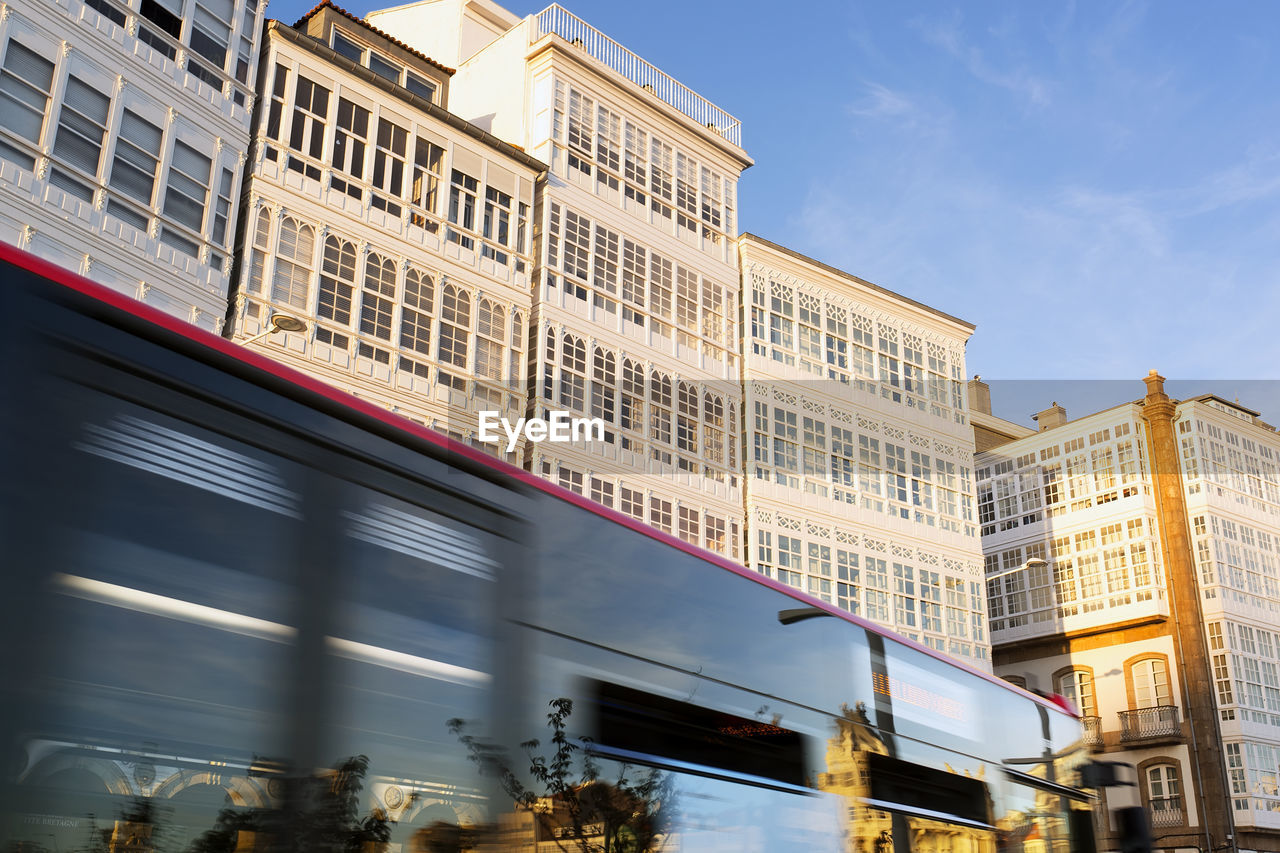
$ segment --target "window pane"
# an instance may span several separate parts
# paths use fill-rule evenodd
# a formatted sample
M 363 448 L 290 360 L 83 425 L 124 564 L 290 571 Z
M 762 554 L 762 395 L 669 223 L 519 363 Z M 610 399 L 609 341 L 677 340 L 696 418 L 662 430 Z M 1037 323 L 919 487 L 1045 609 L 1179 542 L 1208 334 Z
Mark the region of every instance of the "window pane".
M 122 119 L 110 181 L 111 186 L 146 204 L 150 204 L 158 162 L 155 152 L 160 152 L 162 136 L 161 130 L 127 109 Z
M 97 175 L 110 99 L 77 78 L 73 76 L 68 78 L 54 151 L 55 155 L 71 165 L 95 176 Z
M 393 63 L 374 52 L 370 50 L 369 57 L 369 68 L 375 73 L 394 82 L 398 82 L 400 74 L 401 67 Z
M 363 56 L 363 50 L 362 46 L 335 31 L 333 34 L 333 49 L 339 54 L 352 60 L 357 63 L 361 63 Z
M 39 679 L 28 686 L 40 712 L 40 728 L 27 743 L 21 798 L 24 811 L 67 817 L 18 828 L 22 848 L 77 850 L 89 836 L 87 814 L 112 838 L 162 836 L 177 849 L 186 849 L 216 826 L 225 807 L 239 816 L 265 818 L 278 800 L 268 790 L 271 772 L 285 769 L 287 724 L 283 716 L 294 646 L 293 571 L 303 539 L 299 498 L 301 473 L 286 462 L 245 445 L 132 404 L 82 391 L 61 403 L 83 425 L 75 443 L 54 459 L 63 475 L 53 478 L 58 510 L 56 574 L 50 574 L 49 643 L 43 648 Z
M 39 141 L 53 76 L 54 64 L 18 42 L 11 39 L 6 53 L 3 71 L 0 75 L 0 124 L 17 135 L 31 142 Z
M 410 72 L 406 72 L 405 86 L 410 92 L 423 98 L 429 101 L 434 101 L 436 87 L 433 83 Z
M 210 159 L 181 142 L 175 142 L 173 161 L 170 169 L 163 213 L 195 231 L 201 231 L 211 163 Z

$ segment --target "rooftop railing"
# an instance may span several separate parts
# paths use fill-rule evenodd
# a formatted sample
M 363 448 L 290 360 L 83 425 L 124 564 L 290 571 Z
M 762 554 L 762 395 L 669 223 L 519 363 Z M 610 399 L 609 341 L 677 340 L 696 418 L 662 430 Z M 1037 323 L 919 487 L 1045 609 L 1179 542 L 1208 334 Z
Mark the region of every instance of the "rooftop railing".
M 547 35 L 554 34 L 577 46 L 608 67 L 735 145 L 741 148 L 741 122 L 659 69 L 613 40 L 557 4 L 553 4 L 535 16 L 532 40 L 536 41 Z

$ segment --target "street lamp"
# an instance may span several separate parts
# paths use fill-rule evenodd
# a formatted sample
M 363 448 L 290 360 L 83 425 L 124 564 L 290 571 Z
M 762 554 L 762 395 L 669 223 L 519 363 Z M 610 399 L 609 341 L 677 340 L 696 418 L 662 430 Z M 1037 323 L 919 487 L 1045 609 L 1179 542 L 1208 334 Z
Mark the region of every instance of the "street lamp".
M 242 345 L 247 345 L 279 331 L 294 332 L 302 332 L 308 328 L 308 324 L 303 320 L 289 315 L 273 313 L 268 321 L 269 328 L 241 342 Z

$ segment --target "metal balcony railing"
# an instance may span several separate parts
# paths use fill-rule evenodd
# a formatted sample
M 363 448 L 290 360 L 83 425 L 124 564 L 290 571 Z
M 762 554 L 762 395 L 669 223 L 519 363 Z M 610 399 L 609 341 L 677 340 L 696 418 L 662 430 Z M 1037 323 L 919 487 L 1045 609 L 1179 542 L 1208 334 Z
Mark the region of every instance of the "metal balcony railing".
M 552 4 L 534 17 L 534 30 L 531 37 L 534 42 L 549 34 L 555 34 L 578 46 L 594 58 L 704 126 L 723 137 L 736 146 L 741 147 L 741 122 L 557 4 Z
M 1153 707 L 1119 712 L 1121 727 L 1121 742 L 1128 743 L 1158 739 L 1163 740 L 1182 737 L 1178 707 L 1169 705 Z
M 1097 716 L 1081 716 L 1081 720 L 1083 732 L 1082 737 L 1083 742 L 1086 747 L 1092 750 L 1101 750 L 1104 745 L 1101 723 L 1101 718 Z
M 1172 796 L 1161 798 L 1151 798 L 1149 809 L 1152 827 L 1163 827 L 1185 825 L 1186 819 L 1181 796 Z

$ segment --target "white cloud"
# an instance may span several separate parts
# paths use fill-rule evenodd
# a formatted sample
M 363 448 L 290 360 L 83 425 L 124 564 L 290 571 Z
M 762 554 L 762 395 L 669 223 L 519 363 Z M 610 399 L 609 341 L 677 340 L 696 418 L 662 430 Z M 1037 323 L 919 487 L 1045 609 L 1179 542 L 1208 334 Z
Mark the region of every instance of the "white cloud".
M 941 49 L 961 63 L 972 76 L 987 84 L 1008 90 L 1023 97 L 1038 108 L 1049 105 L 1051 86 L 1048 81 L 1032 73 L 1024 67 L 1008 69 L 999 69 L 989 60 L 982 49 L 968 41 L 961 30 L 959 18 L 955 17 L 950 21 L 935 20 L 931 21 L 917 20 L 915 24 L 925 41 Z M 993 31 L 992 35 L 1000 36 L 1000 31 Z

